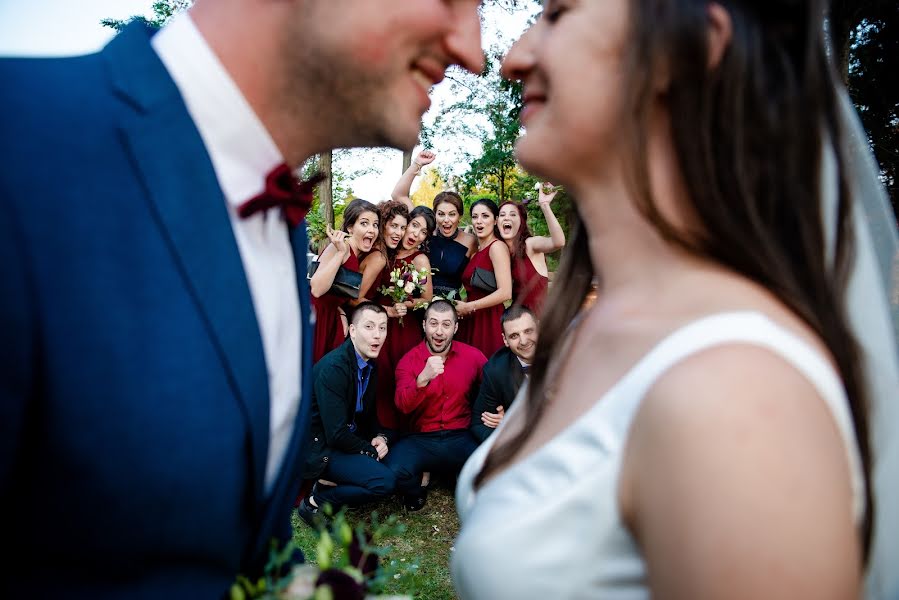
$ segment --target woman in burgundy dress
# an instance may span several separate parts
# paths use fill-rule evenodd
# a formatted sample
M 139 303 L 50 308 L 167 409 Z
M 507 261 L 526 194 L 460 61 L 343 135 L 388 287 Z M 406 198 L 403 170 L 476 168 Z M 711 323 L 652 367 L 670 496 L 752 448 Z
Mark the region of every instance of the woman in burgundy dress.
M 470 209 L 471 220 L 478 240 L 478 249 L 469 262 L 462 276 L 462 282 L 467 294 L 467 301 L 457 303 L 456 307 L 460 320 L 456 339 L 477 348 L 488 357 L 503 346 L 500 318 L 504 309 L 504 303 L 512 298 L 512 281 L 509 249 L 499 238 L 497 223 L 498 208 L 492 200 L 483 199 L 474 203 Z M 482 274 L 495 279 L 496 287 L 492 292 L 477 286 L 473 281 L 483 280 Z
M 389 318 L 386 341 L 378 358 L 378 418 L 382 425 L 403 432 L 408 417 L 397 410 L 394 402 L 396 365 L 403 356 L 424 338 L 419 316 L 412 311 L 413 305 L 431 300 L 433 294 L 431 277 L 428 276 L 421 294 L 413 299 L 394 304 L 392 299 L 383 294 L 378 294 L 376 301 L 386 305 Z M 423 249 L 435 227 L 435 220 L 431 209 L 419 205 L 410 212 L 405 234 L 393 260 L 388 263 L 384 270 L 385 275 L 383 285 L 390 286 L 390 271 L 396 268 L 404 269 L 410 265 L 420 271 L 430 272 L 430 263 Z
M 453 191 L 443 191 L 434 196 L 433 205 L 437 226 L 429 240 L 427 254 L 434 272 L 433 279 L 434 294 L 445 298 L 462 286 L 461 277 L 469 259 L 477 249 L 477 240 L 474 235 L 464 231 L 459 227 L 460 221 L 465 212 L 461 196 Z M 436 155 L 433 151 L 423 150 L 417 155 L 398 181 L 392 193 L 392 198 L 404 202 L 411 211 L 414 207 L 409 195 L 411 185 L 423 166 L 435 161 Z
M 360 258 L 370 251 L 378 235 L 379 220 L 377 207 L 365 200 L 355 199 L 345 208 L 343 228 L 339 231 L 328 229 L 328 235 L 330 242 L 318 259 L 319 265 L 310 280 L 310 288 L 316 317 L 313 335 L 313 362 L 318 362 L 325 354 L 342 344 L 346 336 L 347 325 L 345 308 L 349 305 L 349 298 L 330 290 L 340 267 L 359 272 L 360 268 Z M 367 290 L 360 289 L 360 297 L 364 296 Z
M 394 300 L 380 291 L 383 286 L 390 286 L 390 273 L 396 264 L 396 254 L 404 239 L 409 217 L 409 212 L 404 203 L 391 200 L 378 205 L 381 228 L 381 234 L 377 249 L 369 254 L 362 263 L 363 277 L 373 270 L 377 270 L 377 275 L 367 295 L 374 301 L 385 307 L 389 317 L 387 336 L 376 360 L 377 370 L 377 388 L 376 397 L 378 422 L 383 426 L 395 430 L 402 430 L 402 422 L 393 400 L 393 388 L 395 361 L 392 357 L 391 344 L 395 343 L 392 324 L 401 310 L 405 313 L 405 306 L 395 305 Z
M 528 228 L 526 210 L 521 204 L 510 201 L 504 202 L 499 209 L 498 226 L 500 236 L 508 246 L 512 260 L 513 303 L 528 307 L 539 316 L 542 309 L 548 285 L 548 271 L 545 254 L 557 251 L 565 245 L 565 234 L 550 205 L 557 192 L 549 183 L 540 183 L 538 187 L 538 203 L 545 217 L 550 236 L 533 236 Z

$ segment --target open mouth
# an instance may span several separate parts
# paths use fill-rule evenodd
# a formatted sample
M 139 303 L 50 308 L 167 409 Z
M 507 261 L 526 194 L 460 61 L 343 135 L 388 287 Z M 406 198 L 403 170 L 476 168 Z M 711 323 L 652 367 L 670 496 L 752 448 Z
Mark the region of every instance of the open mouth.
M 501 229 L 503 233 L 511 235 L 513 230 L 513 227 L 511 223 L 507 222 L 502 224 L 502 228 Z
M 407 237 L 404 243 L 404 245 L 411 248 L 411 247 L 415 246 L 417 241 L 416 238 L 412 237 Z
M 400 241 L 400 237 L 392 237 L 389 239 L 391 247 L 394 248 L 398 245 Z

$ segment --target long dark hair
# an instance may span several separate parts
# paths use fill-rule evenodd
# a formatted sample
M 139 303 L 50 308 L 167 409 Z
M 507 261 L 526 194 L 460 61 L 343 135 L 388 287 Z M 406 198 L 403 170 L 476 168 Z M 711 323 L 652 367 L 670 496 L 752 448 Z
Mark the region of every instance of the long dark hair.
M 429 254 L 429 242 L 430 238 L 434 233 L 436 229 L 436 218 L 433 210 L 425 206 L 415 206 L 409 213 L 409 222 L 420 216 L 424 218 L 426 225 L 426 229 L 427 235 L 424 240 L 420 245 L 420 250 L 427 255 Z
M 865 558 L 870 544 L 873 508 L 870 486 L 871 460 L 866 405 L 858 345 L 849 328 L 843 302 L 854 247 L 846 162 L 838 116 L 837 77 L 829 59 L 823 23 L 825 0 L 791 0 L 777 3 L 751 0 L 719 0 L 732 19 L 733 36 L 717 68 L 708 69 L 707 0 L 632 0 L 628 56 L 621 70 L 629 75 L 622 105 L 629 162 L 629 181 L 642 214 L 670 244 L 723 265 L 766 287 L 818 334 L 834 357 L 846 390 L 865 476 L 867 511 L 861 528 Z M 581 308 L 595 274 L 589 253 L 587 231 L 575 215 L 572 234 L 546 304 L 527 397 L 527 412 L 531 423 L 489 455 L 476 484 L 511 461 L 543 414 L 549 359 L 559 353 L 569 325 Z M 659 74 L 664 69 L 671 81 L 665 100 L 672 117 L 670 127 L 681 171 L 699 229 L 688 228 L 665 219 L 649 190 L 647 122 Z M 838 178 L 837 224 L 833 252 L 828 252 L 820 203 L 822 155 L 827 144 L 834 148 Z
M 482 198 L 471 205 L 469 209 L 469 216 L 472 217 L 474 209 L 478 206 L 485 206 L 494 216 L 495 220 L 498 218 L 499 210 L 495 202 L 488 198 Z M 494 236 L 500 240 L 500 236 L 498 226 L 495 222 L 493 229 Z
M 343 215 L 343 220 L 342 229 L 345 233 L 349 233 L 349 229 L 353 226 L 361 215 L 365 212 L 371 212 L 379 216 L 378 208 L 372 203 L 364 199 L 356 198 L 349 203 L 344 210 Z
M 380 235 L 378 241 L 378 248 L 387 259 L 389 264 L 393 260 L 399 248 L 390 249 L 384 241 L 387 225 L 397 216 L 403 217 L 408 223 L 411 219 L 406 204 L 401 201 L 393 200 L 381 202 L 378 206 L 378 211 L 380 223 Z
M 508 205 L 514 207 L 518 212 L 521 224 L 517 233 L 512 242 L 511 256 L 513 260 L 523 258 L 527 255 L 526 244 L 526 240 L 532 236 L 527 223 L 527 212 L 523 204 L 508 200 L 499 205 L 499 212 L 503 207 Z

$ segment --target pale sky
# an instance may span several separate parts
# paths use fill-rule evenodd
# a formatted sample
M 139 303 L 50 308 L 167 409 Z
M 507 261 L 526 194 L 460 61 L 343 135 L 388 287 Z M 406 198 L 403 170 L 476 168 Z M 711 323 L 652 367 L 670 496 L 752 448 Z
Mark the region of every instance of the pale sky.
M 59 56 L 88 53 L 99 49 L 115 34 L 113 30 L 99 25 L 102 18 L 122 19 L 138 14 L 151 15 L 152 0 L 0 0 L 0 55 Z M 401 171 L 401 152 L 391 150 L 380 153 L 354 153 L 349 160 L 374 165 L 377 172 L 352 180 L 351 185 L 356 195 L 374 201 L 387 199 Z M 512 15 L 497 9 L 486 13 L 486 27 L 494 33 L 485 35 L 485 46 L 498 43 L 506 48 L 523 30 L 529 15 L 520 13 Z M 468 140 L 446 140 L 436 140 L 434 149 L 438 154 L 436 165 L 440 164 L 441 158 L 449 159 L 461 145 L 470 153 L 477 153 L 478 145 Z M 432 119 L 441 105 L 451 101 L 447 81 L 435 87 L 432 93 L 432 109 L 423 117 L 426 122 Z M 336 167 L 352 172 L 352 164 L 340 164 Z M 465 170 L 465 165 L 456 164 L 453 169 L 459 173 Z

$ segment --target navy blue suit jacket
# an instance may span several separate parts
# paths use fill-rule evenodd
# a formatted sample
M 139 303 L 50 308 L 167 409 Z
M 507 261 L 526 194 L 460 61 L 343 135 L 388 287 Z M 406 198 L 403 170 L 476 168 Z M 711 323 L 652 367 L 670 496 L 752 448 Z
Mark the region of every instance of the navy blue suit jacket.
M 272 537 L 285 541 L 291 536 L 289 518 L 297 491 L 308 424 L 311 359 L 308 286 L 305 276 L 306 235 L 303 225 L 292 232 L 302 315 L 302 400 L 289 450 L 272 494 L 263 489 L 269 437 L 269 389 L 261 339 L 249 289 L 220 188 L 206 150 L 177 89 L 148 42 L 153 32 L 140 24 L 129 27 L 97 55 L 62 59 L 3 59 L 0 68 L 0 292 L 0 517 L 10 559 L 3 561 L 0 597 L 211 598 L 225 594 L 238 572 L 253 576 L 265 565 Z

